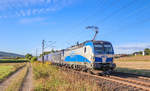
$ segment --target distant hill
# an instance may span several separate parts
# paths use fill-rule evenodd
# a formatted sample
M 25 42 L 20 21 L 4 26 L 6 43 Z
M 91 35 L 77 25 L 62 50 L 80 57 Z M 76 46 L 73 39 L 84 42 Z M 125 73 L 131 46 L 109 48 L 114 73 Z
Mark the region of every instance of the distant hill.
M 14 53 L 4 52 L 0 51 L 0 58 L 13 58 L 20 57 L 24 57 L 24 55 L 22 55 Z

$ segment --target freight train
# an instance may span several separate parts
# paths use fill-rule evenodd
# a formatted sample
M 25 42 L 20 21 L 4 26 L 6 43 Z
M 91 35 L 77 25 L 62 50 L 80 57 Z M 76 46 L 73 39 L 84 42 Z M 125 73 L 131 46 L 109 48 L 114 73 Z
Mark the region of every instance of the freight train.
M 100 70 L 105 72 L 107 71 L 111 72 L 115 69 L 116 65 L 113 61 L 114 52 L 113 47 L 111 43 L 107 41 L 103 41 L 89 40 L 91 41 L 86 41 L 82 43 L 76 45 L 66 49 L 60 50 L 56 52 L 52 53 L 49 54 L 44 56 L 44 61 L 48 61 L 52 63 L 53 64 L 61 66 L 65 66 L 70 68 L 82 70 L 91 70 L 89 71 L 96 70 Z M 42 61 L 42 58 L 39 58 L 40 61 Z

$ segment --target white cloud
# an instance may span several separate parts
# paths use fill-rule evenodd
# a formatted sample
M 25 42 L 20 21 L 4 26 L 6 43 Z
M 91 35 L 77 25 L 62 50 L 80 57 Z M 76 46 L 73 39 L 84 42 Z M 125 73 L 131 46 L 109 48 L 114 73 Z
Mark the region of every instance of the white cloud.
M 45 18 L 37 17 L 33 18 L 25 18 L 20 20 L 19 23 L 23 24 L 27 24 L 31 23 L 40 22 L 45 20 Z
M 20 14 L 22 16 L 26 16 L 26 11 L 25 13 L 22 9 L 20 12 L 17 13 Z
M 146 48 L 150 48 L 150 43 L 129 43 L 131 44 L 118 45 L 114 46 L 114 49 L 117 54 L 123 53 L 128 54 L 139 51 L 142 51 Z
M 26 12 L 29 17 L 31 14 L 31 10 L 29 10 L 31 9 L 27 10 L 27 12 Z
M 13 13 L 11 15 L 17 14 L 15 15 L 17 16 L 29 16 L 37 14 L 46 13 L 46 12 L 55 11 L 60 9 L 74 2 L 74 1 L 78 1 L 76 0 L 0 0 L 0 11 L 1 13 L 0 15 L 3 15 L 1 14 L 5 15 L 10 16 L 7 14 L 9 12 Z M 7 10 L 7 13 L 6 12 Z

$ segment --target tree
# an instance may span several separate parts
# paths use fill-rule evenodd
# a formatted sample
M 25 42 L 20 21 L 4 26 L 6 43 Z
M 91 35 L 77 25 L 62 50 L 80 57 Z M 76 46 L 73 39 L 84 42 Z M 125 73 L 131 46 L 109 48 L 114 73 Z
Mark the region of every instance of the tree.
M 29 60 L 31 60 L 32 56 L 33 58 L 32 54 L 29 54 L 29 53 L 25 55 L 25 58 Z
M 51 53 L 54 53 L 56 51 L 53 49 L 52 48 Z
M 144 50 L 145 54 L 146 55 L 150 55 L 150 49 L 148 48 L 147 48 Z

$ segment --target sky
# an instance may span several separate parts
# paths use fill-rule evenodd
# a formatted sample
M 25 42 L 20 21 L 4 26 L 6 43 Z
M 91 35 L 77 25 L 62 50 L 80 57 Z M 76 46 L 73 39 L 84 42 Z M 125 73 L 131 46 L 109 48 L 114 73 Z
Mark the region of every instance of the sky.
M 110 41 L 113 45 L 116 54 L 123 53 L 128 53 L 126 54 L 132 53 L 136 51 L 141 51 L 145 48 L 150 48 L 150 0 L 0 0 L 0 51 L 12 52 L 22 54 L 31 53 L 35 55 L 37 49 L 39 55 L 41 52 L 42 40 L 46 40 L 46 47 L 47 45 L 46 51 L 52 48 L 57 49 L 64 49 L 73 45 L 78 41 L 81 43 L 87 40 L 91 40 L 95 33 L 91 30 L 87 30 L 86 27 L 93 25 L 99 27 L 99 33 L 96 38 L 98 40 L 103 40 Z

